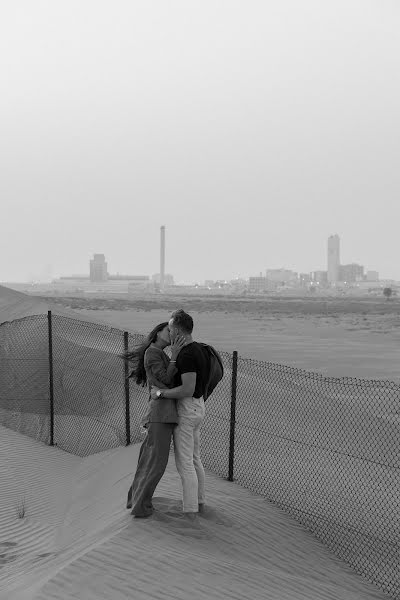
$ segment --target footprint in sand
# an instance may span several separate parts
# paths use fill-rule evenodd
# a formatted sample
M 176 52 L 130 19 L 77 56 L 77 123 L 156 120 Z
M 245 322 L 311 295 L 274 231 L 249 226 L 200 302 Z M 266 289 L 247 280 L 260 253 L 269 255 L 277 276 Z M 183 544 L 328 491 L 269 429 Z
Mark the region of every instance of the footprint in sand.
M 10 554 L 10 553 L 6 551 L 7 552 L 0 553 L 0 567 L 6 564 L 15 560 L 18 556 L 17 554 Z M 13 548 L 17 546 L 17 542 L 9 541 L 3 541 L 5 542 L 0 542 L 0 547 L 3 547 L 4 549 L 9 548 Z
M 0 554 L 0 566 L 4 565 L 15 560 L 18 556 L 19 555 L 12 554 L 2 553 L 4 554 Z
M 11 547 L 13 547 L 17 545 L 17 542 L 11 541 L 3 541 L 5 542 L 0 542 L 0 546 Z
M 51 552 L 47 552 L 37 555 L 32 561 L 33 563 L 37 562 L 42 559 L 47 557 L 52 556 L 55 554 Z

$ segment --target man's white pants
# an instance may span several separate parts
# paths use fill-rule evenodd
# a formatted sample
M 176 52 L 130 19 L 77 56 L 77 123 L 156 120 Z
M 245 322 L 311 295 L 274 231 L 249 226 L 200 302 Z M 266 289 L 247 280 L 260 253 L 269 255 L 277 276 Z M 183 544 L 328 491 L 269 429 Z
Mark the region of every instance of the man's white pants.
M 177 401 L 177 410 L 179 418 L 179 423 L 174 429 L 174 447 L 176 467 L 181 478 L 183 495 L 183 512 L 198 512 L 198 505 L 205 502 L 205 475 L 200 456 L 200 428 L 205 416 L 205 407 L 203 398 L 184 398 Z

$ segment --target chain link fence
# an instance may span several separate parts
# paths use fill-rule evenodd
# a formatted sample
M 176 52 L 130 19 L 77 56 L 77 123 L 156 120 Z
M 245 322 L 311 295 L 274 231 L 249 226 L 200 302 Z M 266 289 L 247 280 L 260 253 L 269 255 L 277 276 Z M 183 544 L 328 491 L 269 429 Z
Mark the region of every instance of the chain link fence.
M 5 426 L 44 443 L 50 444 L 49 377 L 48 320 L 47 315 L 41 315 L 4 323 L 0 325 L 0 423 Z
M 235 447 L 235 480 L 245 487 L 264 496 L 288 512 L 312 532 L 337 555 L 362 574 L 396 598 L 400 598 L 400 402 L 400 385 L 391 382 L 362 380 L 351 378 L 332 378 L 280 365 L 239 358 L 238 370 Z
M 339 557 L 394 598 L 400 598 L 400 385 L 393 382 L 326 377 L 294 368 L 238 357 L 236 353 L 221 352 L 225 370 L 224 378 L 206 403 L 206 417 L 202 430 L 202 456 L 206 468 L 263 496 L 288 512 L 307 528 Z M 130 365 L 120 357 L 122 353 L 144 341 L 144 336 L 55 315 L 50 319 L 41 315 L 0 325 L 0 423 L 46 443 L 54 443 L 64 450 L 83 456 L 118 446 L 143 441 L 143 432 L 140 423 L 148 402 L 148 390 L 127 379 Z M 52 334 L 49 346 L 49 322 Z
M 53 341 L 54 418 L 54 439 L 56 444 L 65 451 L 84 456 L 126 444 L 126 435 L 124 373 L 124 361 L 119 357 L 124 351 L 124 335 L 120 330 L 105 326 L 92 324 L 56 315 L 52 317 Z

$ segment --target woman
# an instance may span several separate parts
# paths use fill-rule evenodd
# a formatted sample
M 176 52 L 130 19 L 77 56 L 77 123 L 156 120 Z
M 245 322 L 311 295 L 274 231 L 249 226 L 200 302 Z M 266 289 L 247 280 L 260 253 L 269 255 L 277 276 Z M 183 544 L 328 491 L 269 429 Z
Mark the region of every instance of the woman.
M 149 398 L 148 409 L 142 423 L 147 429 L 147 435 L 141 446 L 134 480 L 128 492 L 127 507 L 135 517 L 149 517 L 153 512 L 152 497 L 157 486 L 165 471 L 168 461 L 173 430 L 178 421 L 175 399 L 154 399 Z M 180 350 L 185 345 L 185 340 L 180 336 L 176 338 L 171 346 L 171 360 L 163 350 L 171 344 L 168 323 L 164 322 L 156 326 L 148 335 L 145 343 L 125 355 L 126 358 L 133 362 L 133 369 L 130 375 L 138 385 L 148 386 L 150 392 L 151 386 L 164 387 L 173 387 L 174 377 L 177 373 L 176 360 Z

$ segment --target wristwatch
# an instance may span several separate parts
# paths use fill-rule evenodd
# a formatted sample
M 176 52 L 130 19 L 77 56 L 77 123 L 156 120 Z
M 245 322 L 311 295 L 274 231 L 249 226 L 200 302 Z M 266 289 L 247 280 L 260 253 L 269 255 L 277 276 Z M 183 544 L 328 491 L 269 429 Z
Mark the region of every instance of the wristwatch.
M 161 398 L 162 396 L 162 390 L 157 390 L 156 394 L 157 398 Z

